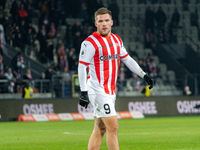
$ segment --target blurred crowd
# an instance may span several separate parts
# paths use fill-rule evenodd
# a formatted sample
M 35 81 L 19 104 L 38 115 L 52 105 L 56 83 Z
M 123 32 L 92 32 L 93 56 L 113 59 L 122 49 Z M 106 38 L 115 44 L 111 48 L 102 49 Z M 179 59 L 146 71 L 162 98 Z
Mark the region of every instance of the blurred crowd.
M 23 57 L 24 54 L 31 57 L 34 56 L 41 62 L 50 66 L 40 74 L 42 75 L 37 79 L 47 79 L 51 80 L 53 74 L 58 73 L 64 76 L 64 79 L 68 85 L 72 75 L 77 73 L 78 57 L 81 42 L 96 29 L 93 24 L 94 20 L 94 12 L 99 8 L 105 6 L 102 0 L 40 0 L 42 1 L 32 0 L 30 3 L 29 0 L 13 0 L 9 9 L 10 17 L 8 17 L 4 10 L 5 10 L 6 0 L 1 0 L 0 5 L 1 8 L 0 13 L 0 25 L 1 43 L 5 43 L 19 50 L 16 56 L 12 58 L 12 65 L 4 64 L 4 45 L 0 44 L 0 78 L 9 80 L 9 83 L 5 84 L 0 83 L 0 93 L 14 93 L 21 92 L 23 80 L 29 80 L 31 84 L 30 84 L 36 92 L 40 91 L 39 86 L 35 85 L 34 80 L 31 74 L 31 69 L 27 67 Z M 166 40 L 166 31 L 164 27 L 166 22 L 166 15 L 160 6 L 157 12 L 152 11 L 151 7 L 147 7 L 145 15 L 145 47 L 154 49 L 152 45 L 155 43 L 155 35 L 157 35 L 159 42 L 164 43 Z M 155 79 L 158 75 L 156 65 L 150 53 L 146 59 L 139 58 L 139 63 L 142 69 Z M 177 9 L 175 9 L 168 30 L 170 42 L 176 43 L 176 29 L 178 26 L 180 15 Z M 119 74 L 120 82 L 128 78 L 134 78 L 135 90 L 139 90 L 140 88 L 139 84 L 140 80 L 137 76 L 127 71 L 127 68 L 121 63 Z M 109 5 L 107 6 L 112 12 L 115 27 L 120 25 L 119 16 L 119 7 L 116 0 L 111 0 Z M 66 26 L 64 37 L 58 41 L 57 35 L 59 26 Z M 77 18 L 77 21 L 73 25 L 67 22 L 66 18 Z M 170 0 L 162 1 L 159 0 L 155 1 L 151 1 L 151 3 L 170 3 Z M 42 92 L 49 92 L 49 86 L 47 83 Z M 147 0 L 138 0 L 138 3 L 142 3 L 146 4 Z M 184 2 L 185 10 L 189 1 Z
M 32 76 L 30 67 L 28 68 L 23 56 L 24 55 L 37 58 L 41 62 L 50 66 L 40 74 L 42 75 L 37 79 L 45 79 L 52 80 L 52 75 L 58 73 L 63 76 L 63 80 L 69 85 L 69 80 L 71 80 L 71 76 L 77 72 L 78 58 L 80 45 L 83 40 L 95 30 L 93 25 L 94 19 L 94 12 L 99 8 L 104 6 L 102 1 L 92 0 L 44 0 L 40 1 L 34 0 L 30 2 L 27 0 L 13 0 L 9 9 L 10 17 L 8 17 L 4 10 L 7 2 L 2 0 L 0 4 L 2 9 L 0 11 L 0 25 L 2 25 L 1 34 L 2 32 L 1 41 L 5 40 L 0 49 L 0 77 L 9 81 L 7 82 L 2 81 L 0 84 L 0 93 L 20 93 L 25 82 L 27 79 L 35 93 L 41 90 L 39 88 L 34 82 L 35 79 Z M 3 58 L 5 49 L 3 47 L 5 43 L 13 47 L 19 51 L 12 59 L 11 67 L 9 64 L 5 64 Z M 64 38 L 59 41 L 57 40 L 58 26 L 66 26 Z M 78 18 L 75 24 L 71 24 L 66 21 L 66 18 Z M 50 90 L 49 86 L 47 83 L 46 86 L 43 85 L 44 90 L 41 92 L 49 92 Z M 109 8 L 113 9 L 113 1 Z M 117 17 L 116 21 L 118 25 L 119 21 Z M 115 13 L 113 13 L 116 17 Z

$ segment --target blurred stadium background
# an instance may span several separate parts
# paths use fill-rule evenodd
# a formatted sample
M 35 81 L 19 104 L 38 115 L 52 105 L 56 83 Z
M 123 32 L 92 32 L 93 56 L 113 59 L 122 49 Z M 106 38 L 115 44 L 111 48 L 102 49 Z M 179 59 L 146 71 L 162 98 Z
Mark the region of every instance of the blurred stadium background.
M 23 87 L 25 82 L 29 82 L 34 91 L 34 99 L 46 99 L 62 98 L 66 99 L 77 98 L 79 94 L 79 85 L 77 73 L 78 57 L 81 42 L 96 29 L 93 23 L 94 19 L 93 13 L 102 6 L 107 7 L 113 12 L 114 25 L 111 31 L 122 37 L 125 46 L 128 52 L 155 81 L 155 85 L 152 91 L 148 94 L 144 93 L 145 86 L 142 80 L 132 73 L 122 64 L 120 66 L 117 87 L 117 95 L 120 97 L 144 97 L 148 96 L 152 97 L 177 96 L 199 96 L 200 92 L 200 58 L 200 32 L 199 28 L 200 2 L 196 0 L 94 0 L 1 0 L 0 5 L 0 29 L 1 33 L 0 40 L 1 53 L 0 58 L 0 98 L 2 101 L 6 99 L 21 99 Z

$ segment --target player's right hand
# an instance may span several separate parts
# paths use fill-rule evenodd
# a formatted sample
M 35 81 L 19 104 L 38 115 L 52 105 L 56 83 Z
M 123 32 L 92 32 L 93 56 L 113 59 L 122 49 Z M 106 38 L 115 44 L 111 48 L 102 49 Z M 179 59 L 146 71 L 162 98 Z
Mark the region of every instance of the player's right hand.
M 88 108 L 87 107 L 89 103 L 88 92 L 86 91 L 85 92 L 81 92 L 80 94 L 79 103 L 82 107 Z

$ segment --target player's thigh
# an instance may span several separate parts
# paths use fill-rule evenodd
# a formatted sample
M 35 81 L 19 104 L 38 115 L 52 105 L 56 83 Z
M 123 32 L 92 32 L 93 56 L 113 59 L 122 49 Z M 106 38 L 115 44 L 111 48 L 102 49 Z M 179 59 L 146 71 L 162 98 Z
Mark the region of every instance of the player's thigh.
M 106 130 L 106 127 L 104 123 L 101 118 L 94 117 L 94 129 L 99 130 Z
M 118 130 L 118 123 L 117 116 L 113 116 L 109 117 L 105 117 L 101 118 L 106 127 L 107 131 L 110 132 L 108 131 L 115 132 Z

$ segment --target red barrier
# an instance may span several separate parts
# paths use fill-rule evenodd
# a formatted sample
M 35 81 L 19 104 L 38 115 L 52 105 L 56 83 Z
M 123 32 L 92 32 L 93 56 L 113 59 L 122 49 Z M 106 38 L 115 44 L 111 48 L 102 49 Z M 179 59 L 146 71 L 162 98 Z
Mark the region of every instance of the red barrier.
M 17 120 L 18 121 L 58 121 L 63 120 L 61 121 L 70 120 L 93 120 L 93 114 L 91 113 L 82 113 L 84 114 L 78 113 L 61 113 L 57 114 L 42 114 L 26 115 L 20 115 Z M 118 119 L 122 119 L 135 118 L 144 118 L 144 115 L 142 113 L 138 112 L 136 112 L 122 111 L 117 113 Z

